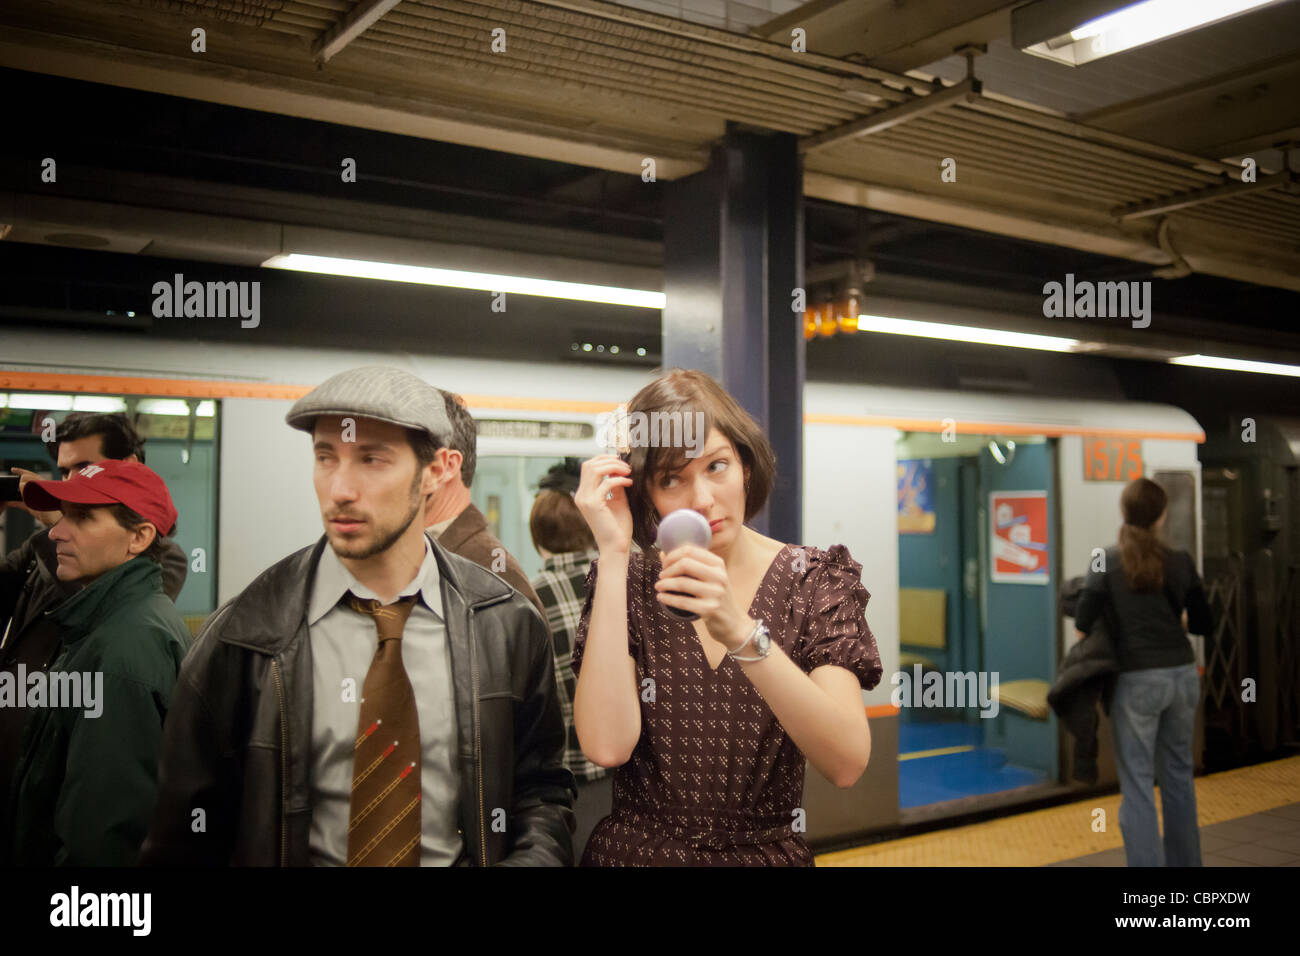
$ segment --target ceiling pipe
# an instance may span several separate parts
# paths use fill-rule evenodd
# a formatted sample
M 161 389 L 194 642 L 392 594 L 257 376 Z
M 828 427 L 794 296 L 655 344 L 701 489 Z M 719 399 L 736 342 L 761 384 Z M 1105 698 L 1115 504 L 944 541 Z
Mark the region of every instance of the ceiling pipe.
M 363 0 L 316 41 L 312 50 L 313 57 L 321 66 L 339 52 L 397 5 L 401 0 Z

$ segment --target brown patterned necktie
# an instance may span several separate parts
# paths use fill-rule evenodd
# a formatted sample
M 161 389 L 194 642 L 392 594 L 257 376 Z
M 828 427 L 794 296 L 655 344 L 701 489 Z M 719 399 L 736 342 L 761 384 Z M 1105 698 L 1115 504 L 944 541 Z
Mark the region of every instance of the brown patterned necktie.
M 379 646 L 364 680 L 354 759 L 347 852 L 347 866 L 419 866 L 421 831 L 421 759 L 418 716 L 414 693 L 402 661 L 401 644 L 403 629 L 418 596 L 412 594 L 386 606 L 375 600 L 362 600 L 349 592 L 345 598 L 352 610 L 369 615 L 376 623 Z

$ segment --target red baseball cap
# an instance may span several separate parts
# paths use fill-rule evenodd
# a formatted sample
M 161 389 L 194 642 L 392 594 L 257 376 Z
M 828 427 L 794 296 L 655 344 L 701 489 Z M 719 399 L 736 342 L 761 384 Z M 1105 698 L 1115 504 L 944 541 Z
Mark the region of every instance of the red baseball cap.
M 153 525 L 161 536 L 169 534 L 175 526 L 178 514 L 165 483 L 153 470 L 138 462 L 105 459 L 82 469 L 65 480 L 32 480 L 24 487 L 23 496 L 26 505 L 41 511 L 60 510 L 63 502 L 90 506 L 120 504 L 132 509 Z

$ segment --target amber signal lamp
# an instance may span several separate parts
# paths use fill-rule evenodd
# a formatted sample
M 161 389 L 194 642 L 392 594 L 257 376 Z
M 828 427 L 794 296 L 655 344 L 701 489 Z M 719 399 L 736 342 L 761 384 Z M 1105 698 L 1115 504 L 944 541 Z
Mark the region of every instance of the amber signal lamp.
M 818 304 L 806 310 L 804 314 L 804 336 L 807 341 L 819 335 L 828 338 L 838 333 L 850 333 L 858 331 L 858 318 L 862 304 L 858 296 L 852 295 L 839 301 Z

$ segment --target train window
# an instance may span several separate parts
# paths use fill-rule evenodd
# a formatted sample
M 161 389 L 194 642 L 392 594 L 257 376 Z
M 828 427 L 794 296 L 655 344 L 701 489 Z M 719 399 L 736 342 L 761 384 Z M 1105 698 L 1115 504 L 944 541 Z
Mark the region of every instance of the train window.
M 1203 507 L 1205 530 L 1205 559 L 1226 559 L 1230 553 L 1228 490 L 1224 487 L 1207 484 L 1204 493 Z
M 546 456 L 484 455 L 480 452 L 471 489 L 471 501 L 484 515 L 490 529 L 518 562 L 530 581 L 542 570 L 542 560 L 532 543 L 529 520 L 539 481 L 553 465 L 564 462 L 564 457 Z
M 55 462 L 47 450 L 51 432 L 72 412 L 124 412 L 145 442 L 145 463 L 165 481 L 179 514 L 175 541 L 189 559 L 190 569 L 175 604 L 192 629 L 215 608 L 217 563 L 216 506 L 217 484 L 217 403 L 211 400 L 126 396 L 99 396 L 17 392 L 0 395 L 0 463 L 5 473 L 14 465 L 56 478 Z M 40 527 L 27 513 L 8 507 L 2 513 L 4 554 L 14 549 Z
M 1195 494 L 1196 488 L 1195 477 L 1191 471 L 1156 471 L 1151 478 L 1165 490 L 1169 498 L 1164 533 L 1165 541 L 1175 549 L 1188 551 L 1194 558 L 1197 554 L 1197 531 Z

